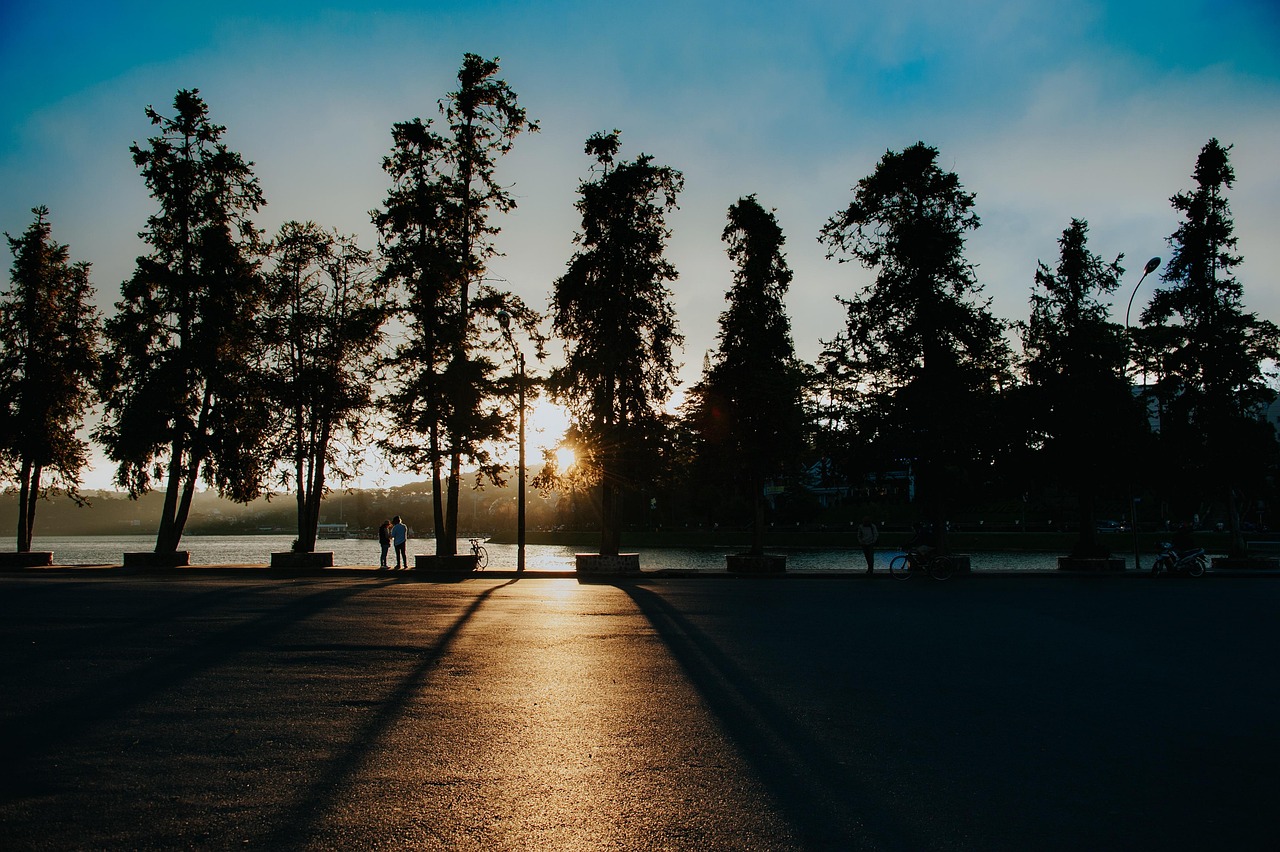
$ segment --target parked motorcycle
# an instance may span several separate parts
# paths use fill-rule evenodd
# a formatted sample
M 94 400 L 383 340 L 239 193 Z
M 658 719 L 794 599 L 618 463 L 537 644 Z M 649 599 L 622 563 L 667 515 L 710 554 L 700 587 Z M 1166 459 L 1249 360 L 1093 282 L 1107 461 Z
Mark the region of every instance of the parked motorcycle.
M 1162 551 L 1153 563 L 1152 570 L 1152 576 L 1157 576 L 1162 572 L 1172 575 L 1184 575 L 1194 577 L 1202 576 L 1206 570 L 1206 556 L 1203 548 L 1196 548 L 1179 551 L 1174 549 L 1171 543 L 1165 542 L 1162 546 Z

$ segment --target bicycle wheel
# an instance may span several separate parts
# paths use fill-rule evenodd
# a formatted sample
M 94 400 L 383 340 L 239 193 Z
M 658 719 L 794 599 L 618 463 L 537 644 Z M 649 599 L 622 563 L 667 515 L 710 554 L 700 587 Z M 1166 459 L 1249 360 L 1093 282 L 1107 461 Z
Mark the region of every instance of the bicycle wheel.
M 906 554 L 901 554 L 891 558 L 889 569 L 890 575 L 898 579 L 906 579 L 911 576 L 910 569 L 910 561 Z
M 482 545 L 475 546 L 476 566 L 477 570 L 482 570 L 486 568 L 488 564 L 488 556 L 487 549 Z
M 934 579 L 941 580 L 947 580 L 952 576 L 955 570 L 954 562 L 950 558 L 943 556 L 936 556 L 929 564 L 929 573 Z

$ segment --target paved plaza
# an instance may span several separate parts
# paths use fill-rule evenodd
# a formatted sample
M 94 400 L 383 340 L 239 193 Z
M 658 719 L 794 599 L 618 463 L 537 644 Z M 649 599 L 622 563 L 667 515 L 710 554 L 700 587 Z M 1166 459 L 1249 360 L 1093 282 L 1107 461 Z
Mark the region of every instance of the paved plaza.
M 581 584 L 572 578 L 474 577 L 430 582 L 384 575 L 282 578 L 233 572 L 151 576 L 89 572 L 0 576 L 0 849 L 697 849 L 1091 849 L 1273 849 L 1280 778 L 1280 684 L 1276 663 L 1280 578 L 961 577 L 947 583 L 869 578 L 648 578 Z

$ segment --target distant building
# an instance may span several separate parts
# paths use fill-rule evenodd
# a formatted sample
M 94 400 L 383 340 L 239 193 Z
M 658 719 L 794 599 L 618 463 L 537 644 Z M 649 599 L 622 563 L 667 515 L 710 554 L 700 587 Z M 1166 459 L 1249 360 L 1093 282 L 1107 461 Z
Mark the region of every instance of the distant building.
M 1160 415 L 1161 411 L 1159 402 L 1154 393 L 1154 386 L 1135 384 L 1130 386 L 1134 397 L 1146 404 L 1149 425 L 1152 432 L 1158 434 L 1161 430 Z M 1277 438 L 1280 439 L 1280 394 L 1259 414 L 1275 429 Z
M 829 460 L 823 459 L 806 468 L 804 484 L 805 489 L 816 498 L 823 508 L 829 508 L 851 499 L 860 501 L 869 500 L 904 500 L 911 503 L 914 499 L 914 475 L 908 462 L 903 469 L 868 474 L 861 482 L 851 483 L 843 476 L 835 473 Z
M 1278 439 L 1280 439 L 1280 394 L 1270 404 L 1267 408 L 1265 417 L 1268 423 L 1270 423 L 1275 430 Z
M 317 537 L 320 539 L 345 539 L 348 534 L 348 524 L 344 523 L 319 523 L 317 530 Z

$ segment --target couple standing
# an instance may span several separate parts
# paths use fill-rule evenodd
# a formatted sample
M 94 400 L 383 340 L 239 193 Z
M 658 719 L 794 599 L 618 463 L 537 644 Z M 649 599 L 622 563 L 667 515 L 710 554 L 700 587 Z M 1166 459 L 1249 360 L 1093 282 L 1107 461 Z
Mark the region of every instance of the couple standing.
M 381 559 L 380 568 L 384 569 L 388 568 L 388 551 L 394 543 L 396 564 L 395 569 L 408 568 L 406 549 L 408 530 L 400 516 L 396 515 L 390 520 L 384 520 L 379 528 L 379 538 L 381 549 Z

